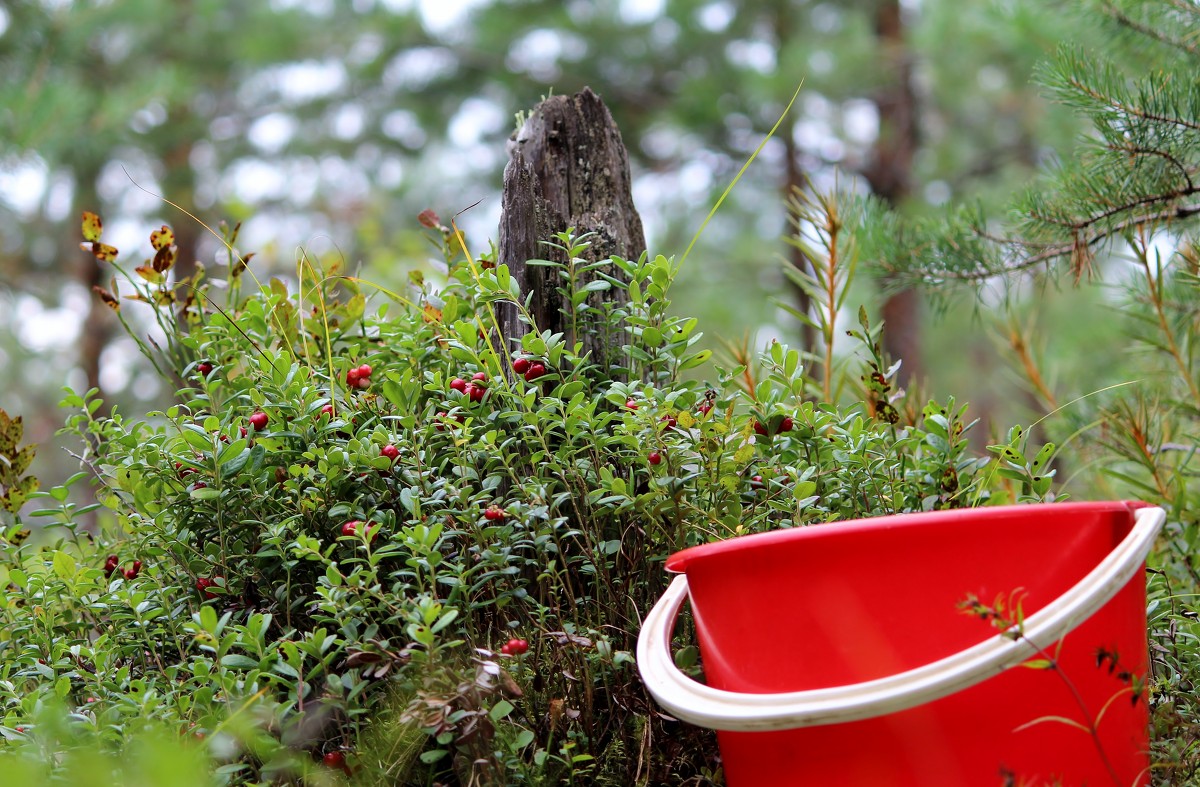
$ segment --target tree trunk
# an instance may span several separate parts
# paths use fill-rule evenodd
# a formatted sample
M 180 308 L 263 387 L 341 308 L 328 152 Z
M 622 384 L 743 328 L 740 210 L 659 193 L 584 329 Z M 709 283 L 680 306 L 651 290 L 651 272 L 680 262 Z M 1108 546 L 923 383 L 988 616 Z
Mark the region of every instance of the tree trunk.
M 100 398 L 104 398 L 104 392 L 100 383 L 101 357 L 109 342 L 117 322 L 109 307 L 93 294 L 92 288 L 97 286 L 110 291 L 113 269 L 100 262 L 92 254 L 76 251 L 78 247 L 79 219 L 84 211 L 100 212 L 102 208 L 96 186 L 101 164 L 96 162 L 76 168 L 75 176 L 75 207 L 69 229 L 70 247 L 78 259 L 77 276 L 88 295 L 88 312 L 84 320 L 79 346 L 79 363 L 85 375 L 87 389 L 98 389 Z
M 589 232 L 591 245 L 582 255 L 588 261 L 604 260 L 614 255 L 635 260 L 646 250 L 642 221 L 633 204 L 627 152 L 609 110 L 595 93 L 587 87 L 573 96 L 554 96 L 537 105 L 510 145 L 510 160 L 504 172 L 498 263 L 506 265 L 528 303 L 529 311 L 538 331 L 562 332 L 569 347 L 579 341 L 595 363 L 607 367 L 615 349 L 625 338 L 599 329 L 605 305 L 627 302 L 627 293 L 619 288 L 589 293 L 587 304 L 595 310 L 596 320 L 577 314 L 559 291 L 569 284 L 558 267 L 527 265 L 528 260 L 545 259 L 564 264 L 567 256 L 543 243 L 554 240 L 554 234 L 573 228 L 576 237 Z M 503 352 L 510 352 L 529 329 L 512 304 L 498 304 Z M 581 274 L 573 284 L 577 291 L 599 276 Z M 615 278 L 624 278 L 616 268 L 604 271 Z
M 875 17 L 875 29 L 882 61 L 882 72 L 893 75 L 891 82 L 881 89 L 875 101 L 879 115 L 879 133 L 870 163 L 864 175 L 874 193 L 895 208 L 911 193 L 913 161 L 917 147 L 917 104 L 913 86 L 913 61 L 907 45 L 899 0 L 878 0 Z M 924 372 L 921 349 L 920 328 L 921 313 L 919 296 L 915 290 L 905 289 L 890 295 L 882 307 L 883 331 L 883 349 L 891 358 L 903 360 L 898 382 L 903 385 L 920 379 Z

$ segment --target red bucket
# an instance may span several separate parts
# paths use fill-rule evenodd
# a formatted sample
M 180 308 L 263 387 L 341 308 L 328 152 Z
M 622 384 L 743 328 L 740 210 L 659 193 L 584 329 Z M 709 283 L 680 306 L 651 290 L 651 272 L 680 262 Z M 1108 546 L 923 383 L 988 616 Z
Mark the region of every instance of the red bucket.
M 646 618 L 638 643 L 638 664 L 648 689 L 668 712 L 685 721 L 716 729 L 729 785 L 972 787 L 976 785 L 1143 785 L 1149 778 L 1147 705 L 1134 688 L 1147 678 L 1144 560 L 1164 520 L 1163 510 L 1122 502 L 1014 506 L 902 515 L 757 534 L 684 550 L 668 559 L 667 570 L 683 572 Z M 675 668 L 669 648 L 675 617 L 685 597 L 691 601 L 707 685 L 690 680 Z M 987 605 L 1018 598 L 1023 621 L 1019 638 L 999 633 L 984 619 L 963 613 L 960 604 L 971 596 Z

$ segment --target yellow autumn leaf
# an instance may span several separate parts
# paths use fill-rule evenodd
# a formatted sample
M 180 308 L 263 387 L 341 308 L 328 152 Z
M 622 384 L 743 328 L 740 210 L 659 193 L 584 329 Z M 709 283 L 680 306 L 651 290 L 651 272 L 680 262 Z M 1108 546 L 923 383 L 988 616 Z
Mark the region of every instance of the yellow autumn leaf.
M 167 226 L 163 225 L 161 229 L 153 231 L 150 236 L 150 241 L 153 248 L 157 251 L 159 251 L 174 244 L 175 238 L 173 231 Z
M 163 275 L 152 267 L 146 266 L 140 266 L 135 268 L 135 272 L 143 279 L 148 282 L 154 284 L 160 284 L 163 280 Z
M 101 236 L 102 228 L 102 222 L 100 218 L 96 213 L 85 211 L 82 218 L 82 234 L 85 240 L 89 242 L 98 242 Z
M 92 291 L 99 296 L 102 301 L 114 311 L 120 311 L 120 303 L 116 297 L 100 286 L 93 286 Z
M 113 246 L 96 241 L 81 243 L 80 248 L 91 253 L 98 261 L 112 263 L 118 255 L 118 250 Z

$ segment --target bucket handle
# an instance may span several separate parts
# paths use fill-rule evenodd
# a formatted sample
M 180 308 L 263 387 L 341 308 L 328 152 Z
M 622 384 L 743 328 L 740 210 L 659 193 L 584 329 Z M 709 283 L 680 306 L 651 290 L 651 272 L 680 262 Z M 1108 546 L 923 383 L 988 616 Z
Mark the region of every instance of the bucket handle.
M 1126 537 L 1090 573 L 1053 602 L 1024 620 L 1022 638 L 1015 640 L 1001 634 L 945 658 L 905 672 L 852 685 L 773 694 L 740 693 L 716 689 L 694 681 L 676 668 L 669 647 L 675 620 L 689 589 L 685 575 L 677 576 L 644 620 L 637 644 L 637 662 L 645 686 L 662 707 L 679 719 L 707 728 L 736 731 L 770 731 L 853 721 L 884 715 L 927 703 L 978 683 L 1024 661 L 1053 644 L 1101 608 L 1143 568 L 1144 560 L 1165 520 L 1163 508 L 1151 507 L 1135 510 L 1135 524 Z

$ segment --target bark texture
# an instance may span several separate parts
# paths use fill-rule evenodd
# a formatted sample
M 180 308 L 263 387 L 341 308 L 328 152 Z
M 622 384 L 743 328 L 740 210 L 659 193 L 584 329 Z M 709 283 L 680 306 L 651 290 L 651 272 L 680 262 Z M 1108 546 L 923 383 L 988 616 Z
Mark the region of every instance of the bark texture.
M 526 264 L 533 258 L 566 263 L 564 254 L 544 244 L 557 233 L 574 227 L 575 234 L 592 233 L 590 248 L 582 255 L 589 261 L 604 260 L 614 255 L 635 260 L 645 251 L 644 227 L 632 199 L 628 154 L 608 108 L 588 87 L 572 96 L 553 96 L 538 105 L 510 143 L 510 160 L 504 172 L 498 262 L 506 265 L 528 301 L 528 309 L 540 331 L 562 332 L 568 343 L 579 341 L 598 364 L 607 365 L 612 349 L 623 341 L 621 336 L 605 334 L 596 327 L 603 321 L 590 319 L 586 311 L 572 319 L 570 305 L 557 289 L 567 284 L 557 268 Z M 504 350 L 511 351 L 528 329 L 511 304 L 501 304 L 498 310 Z M 598 313 L 625 300 L 623 289 L 590 293 L 586 304 Z M 575 283 L 578 289 L 597 276 L 583 276 Z M 606 274 L 622 279 L 616 267 L 606 267 Z

